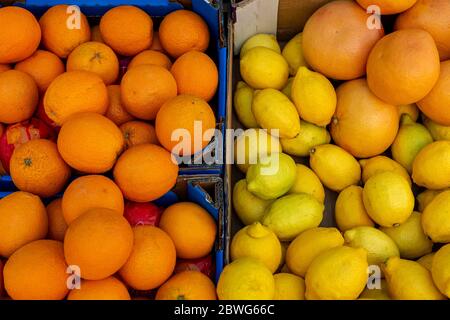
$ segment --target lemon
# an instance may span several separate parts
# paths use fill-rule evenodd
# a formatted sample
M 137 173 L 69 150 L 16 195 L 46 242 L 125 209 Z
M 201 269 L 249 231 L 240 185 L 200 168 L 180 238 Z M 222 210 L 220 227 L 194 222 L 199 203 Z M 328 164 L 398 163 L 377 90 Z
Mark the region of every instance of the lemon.
M 436 253 L 433 259 L 432 266 L 432 277 L 436 285 L 443 294 L 450 298 L 450 244 L 447 244 L 439 249 Z
M 423 122 L 431 134 L 434 140 L 445 140 L 450 141 L 450 126 L 444 126 L 437 123 L 426 117 L 423 117 Z
M 252 111 L 259 126 L 269 131 L 272 135 L 279 136 L 282 138 L 293 138 L 300 132 L 300 120 L 296 109 L 294 105 L 284 94 L 277 90 L 273 89 L 264 89 L 255 93 L 252 105 Z M 278 129 L 278 134 L 277 134 L 270 129 Z
M 422 215 L 422 226 L 425 233 L 427 235 L 431 238 L 433 242 L 446 243 L 450 243 L 450 190 L 442 192 L 435 197 L 425 209 Z
M 430 189 L 444 189 L 450 187 L 450 141 L 443 140 L 434 142 L 424 147 L 418 154 L 413 162 L 412 177 L 414 182 L 420 186 Z
M 398 257 L 392 257 L 387 262 L 383 269 L 385 274 L 390 296 L 396 300 L 441 300 L 445 298 L 439 291 L 434 284 L 430 273 L 427 269 L 417 262 L 408 260 L 401 259 Z
M 289 67 L 289 71 L 291 75 L 296 75 L 298 69 L 302 66 L 307 66 L 307 63 L 303 55 L 302 40 L 302 33 L 299 33 L 290 40 L 285 46 L 282 51 L 282 54 L 288 63 Z
M 245 173 L 247 172 L 248 168 L 251 164 L 255 164 L 263 157 L 265 157 L 273 153 L 277 153 L 281 152 L 281 145 L 279 139 L 279 138 L 269 135 L 265 129 L 247 129 L 240 135 L 239 135 L 235 141 L 234 155 L 235 163 L 240 170 Z
M 317 176 L 311 169 L 304 165 L 300 164 L 296 164 L 296 178 L 294 184 L 291 188 L 288 193 L 290 194 L 295 193 L 306 193 L 311 195 L 315 197 L 319 201 L 323 203 L 325 199 L 325 191 L 323 186 L 320 180 Z
M 339 246 L 325 251 L 318 255 L 313 261 L 308 269 L 305 279 L 306 287 L 306 291 L 305 295 L 307 300 L 356 300 L 365 287 L 367 279 L 367 255 L 365 249 L 357 249 L 345 246 Z
M 281 53 L 281 50 L 276 38 L 276 36 L 272 34 L 257 34 L 247 39 L 243 44 L 240 51 L 240 58 L 241 58 L 251 49 L 257 47 L 264 47 L 272 50 L 278 53 Z
M 349 230 L 344 233 L 344 239 L 349 246 L 356 248 L 364 248 L 367 252 L 367 258 L 369 265 L 380 265 L 385 262 L 388 258 L 400 255 L 399 250 L 393 240 L 383 232 L 373 227 L 357 227 Z
M 275 199 L 288 192 L 295 182 L 296 176 L 296 165 L 294 160 L 288 155 L 281 153 L 275 153 L 277 154 L 272 154 L 265 158 L 260 160 L 257 164 L 250 165 L 246 175 L 247 187 L 248 190 L 258 197 L 266 200 Z
M 257 128 L 258 125 L 254 116 L 251 109 L 254 91 L 251 87 L 249 87 L 244 81 L 239 81 L 235 92 L 234 99 L 234 109 L 239 120 L 245 128 Z
M 374 225 L 373 221 L 370 218 L 364 206 L 363 199 L 363 188 L 359 186 L 354 186 L 354 185 L 346 188 L 340 192 L 337 198 L 335 205 L 335 217 L 336 223 L 339 229 L 343 232 L 352 228 L 362 226 L 366 226 L 373 227 Z
M 320 126 L 324 126 L 330 123 L 336 109 L 337 99 L 335 90 L 332 84 L 326 77 L 319 73 L 308 70 L 306 67 L 300 67 L 293 82 L 291 95 L 300 116 L 304 120 Z
M 264 200 L 257 197 L 247 190 L 247 186 L 246 179 L 242 179 L 235 184 L 232 195 L 233 199 L 233 206 L 237 215 L 242 222 L 246 225 L 248 225 L 261 220 L 267 207 L 274 201 L 270 200 Z
M 375 300 L 392 300 L 389 296 L 387 285 L 387 283 L 385 279 L 380 279 L 380 287 L 378 288 L 370 288 L 366 287 L 359 297 L 359 299 L 363 299 L 368 300 L 366 299 Z
M 402 105 L 398 106 L 399 114 L 401 115 L 406 114 L 410 116 L 410 117 L 413 121 L 417 121 L 419 116 L 419 110 L 416 104 L 414 103 L 412 104 Z
M 441 190 L 426 190 L 424 191 L 418 195 L 417 195 L 416 199 L 418 204 L 418 210 L 419 212 L 423 212 L 428 205 L 438 194 L 442 192 Z
M 280 242 L 273 231 L 257 222 L 243 228 L 235 234 L 232 240 L 230 248 L 231 259 L 234 260 L 244 257 L 252 257 L 264 263 L 269 270 L 273 273 L 277 270 L 280 265 L 282 251 Z
M 287 82 L 286 84 L 281 91 L 284 95 L 286 95 L 290 100 L 291 98 L 291 93 L 292 85 L 294 78 L 295 77 L 290 77 Z
M 421 213 L 417 212 L 413 212 L 409 218 L 405 222 L 398 226 L 389 227 L 389 228 L 382 227 L 379 229 L 389 236 L 396 244 L 400 252 L 400 257 L 407 259 L 416 259 L 431 252 L 433 244 L 431 240 L 424 233 L 421 222 Z
M 286 254 L 287 250 L 290 243 L 289 241 L 282 241 L 281 244 L 281 258 L 280 269 L 285 265 L 286 261 L 285 262 Z
M 272 204 L 267 210 L 262 220 L 263 224 L 273 230 L 280 240 L 284 241 L 288 241 L 292 240 L 303 231 L 318 226 L 321 222 L 323 218 L 324 205 L 315 198 L 308 194 L 303 193 L 299 194 L 292 194 L 284 196 L 276 200 Z
M 274 275 L 275 285 L 275 291 L 274 300 L 305 300 L 305 282 L 302 278 L 292 274 L 286 273 L 279 273 Z
M 311 149 L 319 145 L 326 144 L 330 143 L 331 139 L 329 132 L 323 127 L 317 126 L 308 122 L 301 120 L 300 123 L 300 130 L 297 136 L 293 138 L 281 138 L 280 141 L 284 152 L 294 156 L 304 157 L 308 156 Z
M 382 172 L 371 177 L 366 183 L 363 190 L 363 201 L 367 212 L 373 221 L 381 226 L 388 227 L 404 223 L 409 217 L 413 211 L 415 202 L 413 193 L 407 181 L 399 174 L 392 172 Z
M 410 174 L 412 171 L 412 164 L 416 156 L 423 147 L 433 142 L 433 139 L 426 127 L 413 121 L 409 115 L 403 114 L 401 120 L 401 125 L 396 137 L 391 146 L 391 150 L 393 159 L 402 165 Z
M 327 228 L 319 227 L 309 229 L 303 232 L 294 239 L 289 246 L 286 255 L 286 262 L 289 270 L 293 273 L 299 276 L 304 277 L 312 261 L 321 253 L 329 249 L 344 245 L 344 239 L 339 231 L 335 228 Z
M 245 257 L 236 260 L 225 266 L 220 276 L 217 286 L 217 295 L 220 300 L 272 300 L 275 293 L 275 283 L 274 278 L 270 270 L 261 262 L 255 258 Z
M 434 252 L 426 255 L 425 255 L 416 261 L 423 266 L 429 271 L 431 272 L 432 270 L 432 265 L 434 258 L 435 254 Z
M 361 177 L 361 169 L 359 164 L 355 158 L 349 153 L 343 149 L 335 145 L 329 144 L 324 144 L 315 147 L 311 150 L 310 161 L 310 166 L 325 186 L 334 191 L 340 191 L 351 185 L 358 184 Z
M 244 81 L 254 89 L 263 89 L 267 88 L 282 89 L 286 83 L 289 76 L 289 68 L 288 64 L 281 54 L 267 48 L 259 46 L 248 50 L 240 60 L 240 72 Z
M 404 167 L 395 161 L 385 156 L 376 156 L 371 158 L 359 160 L 359 162 L 362 168 L 362 179 L 365 184 L 368 179 L 376 174 L 383 172 L 390 171 L 397 173 L 404 177 L 408 182 L 409 185 L 412 185 L 412 182 L 410 178 L 409 174 Z

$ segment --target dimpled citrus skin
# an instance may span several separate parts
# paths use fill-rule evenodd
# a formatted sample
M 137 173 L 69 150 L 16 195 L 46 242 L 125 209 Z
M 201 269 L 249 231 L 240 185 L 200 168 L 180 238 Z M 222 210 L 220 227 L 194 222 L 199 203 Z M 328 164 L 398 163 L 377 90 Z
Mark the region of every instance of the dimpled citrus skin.
M 305 300 L 304 293 L 305 295 L 305 283 L 304 279 L 295 275 L 288 273 L 278 273 L 274 275 L 275 285 L 275 293 L 274 300 Z
M 437 195 L 426 207 L 422 215 L 422 226 L 425 234 L 429 237 L 435 242 L 446 243 L 450 242 L 450 189 Z
M 156 65 L 163 67 L 170 71 L 172 64 L 172 63 L 168 56 L 161 52 L 154 50 L 145 50 L 140 53 L 133 58 L 128 65 L 128 69 L 130 69 L 136 66 L 141 65 L 147 64 Z
M 398 173 L 406 179 L 409 185 L 412 185 L 411 179 L 408 173 L 405 168 L 404 168 L 398 163 L 390 158 L 383 156 L 376 156 L 369 159 L 365 159 L 359 160 L 359 162 L 362 168 L 362 177 L 363 183 L 366 183 L 369 178 L 376 174 L 387 171 L 390 171 Z
M 177 274 L 172 277 L 158 289 L 156 296 L 156 300 L 216 300 L 215 286 L 211 279 L 199 271 L 193 270 L 189 270 Z
M 433 259 L 431 271 L 433 279 L 436 285 L 443 294 L 450 298 L 450 244 L 447 244 L 438 250 Z
M 374 222 L 370 218 L 364 206 L 363 199 L 363 187 L 353 185 L 346 188 L 340 192 L 336 201 L 335 206 L 335 218 L 337 225 L 342 232 L 346 231 L 355 227 L 361 226 L 365 226 L 374 227 Z
M 308 167 L 304 165 L 300 164 L 296 164 L 296 180 L 291 188 L 288 193 L 290 194 L 295 193 L 306 193 L 311 195 L 315 197 L 319 201 L 323 203 L 325 199 L 325 191 L 323 186 L 316 174 Z
M 242 45 L 240 49 L 240 58 L 241 58 L 251 49 L 257 47 L 264 47 L 272 50 L 278 53 L 281 53 L 281 49 L 279 44 L 278 43 L 275 35 L 271 34 L 257 34 L 253 36 L 252 36 L 245 41 Z

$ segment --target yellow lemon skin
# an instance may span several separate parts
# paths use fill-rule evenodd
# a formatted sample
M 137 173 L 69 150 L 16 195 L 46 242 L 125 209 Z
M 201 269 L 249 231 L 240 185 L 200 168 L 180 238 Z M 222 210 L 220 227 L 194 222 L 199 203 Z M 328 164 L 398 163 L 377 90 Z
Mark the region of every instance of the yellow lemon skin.
M 307 300 L 353 300 L 357 299 L 365 287 L 367 279 L 367 270 L 368 266 L 366 250 L 362 249 L 357 249 L 345 246 L 341 246 L 324 251 L 315 258 L 308 269 L 305 279 L 306 287 L 306 291 L 305 296 Z
M 424 147 L 417 155 L 413 163 L 412 176 L 413 180 L 417 185 L 436 190 L 448 188 L 450 187 L 450 141 L 442 140 L 431 143 Z
M 242 179 L 235 184 L 232 195 L 233 199 L 233 206 L 237 215 L 244 225 L 248 225 L 261 220 L 267 208 L 273 201 L 271 200 L 264 200 L 259 198 L 247 190 L 247 184 L 245 179 Z
M 374 227 L 374 222 L 370 218 L 364 206 L 363 199 L 363 187 L 353 185 L 346 188 L 340 192 L 337 198 L 335 205 L 335 217 L 336 223 L 340 231 L 344 232 L 348 230 L 356 227 L 363 226 Z
M 326 77 L 319 73 L 311 71 L 305 67 L 300 67 L 298 70 L 292 85 L 291 95 L 300 116 L 304 120 L 319 126 L 324 126 L 330 123 L 336 109 L 337 99 L 336 92 L 332 84 Z
M 252 257 L 264 263 L 269 270 L 273 273 L 277 270 L 280 265 L 282 252 L 281 245 L 277 237 L 269 228 L 262 226 L 258 221 L 252 224 L 243 228 L 235 234 L 231 242 L 230 251 L 232 261 L 244 257 Z
M 289 99 L 293 100 L 291 98 L 291 91 L 294 78 L 295 77 L 289 77 L 288 80 L 286 84 L 281 91 L 284 95 L 286 95 Z
M 409 115 L 402 115 L 400 128 L 394 141 L 391 146 L 391 150 L 393 159 L 402 165 L 410 174 L 412 171 L 412 164 L 415 158 L 422 148 L 433 142 L 433 139 L 426 127 L 413 121 Z
M 296 164 L 296 179 L 294 184 L 288 192 L 288 194 L 299 193 L 304 193 L 309 194 L 315 197 L 319 201 L 323 203 L 325 199 L 325 191 L 323 186 L 320 180 L 317 176 L 311 169 L 304 165 L 300 164 Z
M 299 68 L 303 66 L 308 67 L 307 63 L 303 55 L 302 40 L 302 33 L 299 33 L 290 40 L 285 46 L 282 51 L 282 54 L 288 63 L 289 67 L 289 73 L 295 76 Z
M 446 191 L 442 192 L 435 197 L 425 209 L 422 215 L 422 226 L 425 234 L 431 238 L 433 242 L 442 243 L 450 243 L 450 190 Z
M 287 82 L 289 75 L 289 65 L 281 54 L 266 47 L 259 46 L 248 50 L 240 60 L 240 72 L 243 79 L 248 85 L 255 89 L 262 89 L 271 88 L 281 90 Z
M 257 34 L 247 39 L 243 44 L 240 51 L 240 58 L 241 58 L 251 49 L 257 47 L 264 47 L 273 50 L 274 52 L 281 53 L 281 50 L 276 38 L 275 35 L 271 34 Z
M 247 128 L 257 128 L 258 124 L 253 114 L 251 109 L 254 92 L 254 90 L 242 81 L 239 81 L 234 95 L 234 109 L 239 120 L 242 125 Z
M 305 157 L 309 155 L 311 149 L 317 146 L 330 143 L 331 137 L 329 133 L 325 127 L 321 127 L 305 121 L 300 120 L 300 130 L 298 134 L 293 138 L 281 138 L 280 142 L 285 153 L 295 156 Z
M 305 300 L 305 282 L 302 278 L 292 274 L 286 273 L 279 273 L 274 275 L 275 283 L 275 291 L 274 300 Z
M 263 159 L 259 163 L 250 166 L 246 174 L 247 188 L 248 190 L 258 197 L 265 200 L 270 200 L 275 199 L 287 193 L 295 182 L 296 176 L 296 165 L 294 160 L 289 156 L 282 153 L 273 154 Z
M 285 258 L 286 260 L 286 253 L 288 248 L 290 244 L 290 241 L 281 241 L 281 253 L 282 251 L 281 257 L 281 261 L 279 270 L 281 270 L 286 263 Z M 284 271 L 279 271 L 282 272 Z M 289 271 L 288 273 L 290 273 Z
M 336 247 L 344 245 L 344 239 L 339 231 L 335 228 L 327 228 L 319 227 L 309 229 L 303 232 L 294 239 L 289 246 L 286 255 L 286 262 L 289 270 L 293 273 L 299 276 L 304 277 L 311 263 L 318 255 L 327 250 Z
M 363 190 L 363 199 L 364 205 L 368 213 L 372 220 L 381 226 L 388 227 L 404 223 L 413 212 L 415 201 L 413 193 L 409 185 L 403 177 L 396 173 L 392 172 L 382 172 L 370 178 L 366 183 Z
M 402 105 L 398 106 L 399 114 L 400 115 L 406 114 L 410 116 L 410 117 L 413 121 L 417 121 L 419 116 L 419 110 L 416 104 L 414 103 L 412 104 Z
M 430 119 L 424 116 L 423 118 L 423 122 L 431 134 L 434 140 L 436 141 L 441 140 L 445 140 L 450 141 L 450 126 L 445 126 L 438 124 Z
M 359 162 L 362 168 L 362 177 L 363 183 L 366 183 L 369 178 L 377 174 L 382 172 L 391 171 L 399 174 L 405 178 L 410 186 L 413 185 L 409 174 L 405 168 L 397 162 L 385 156 L 376 156 L 371 158 L 359 160 Z
M 434 252 L 423 256 L 419 259 L 416 261 L 424 267 L 429 271 L 431 272 L 432 270 L 432 265 L 434 258 L 435 254 Z
M 430 202 L 440 193 L 445 190 L 426 190 L 421 193 L 417 195 L 416 199 L 418 204 L 418 210 L 419 212 L 423 212 Z
M 366 287 L 359 297 L 359 299 L 370 300 L 391 300 L 391 299 L 388 292 L 387 283 L 385 279 L 380 279 L 380 288 L 375 288 L 369 289 L 366 285 Z
M 361 169 L 359 164 L 355 158 L 349 153 L 343 149 L 335 145 L 329 144 L 324 144 L 315 147 L 311 150 L 310 161 L 310 166 L 325 186 L 332 190 L 339 192 L 349 186 L 358 184 L 361 178 Z
M 297 111 L 293 103 L 280 91 L 273 89 L 264 89 L 255 93 L 252 105 L 252 111 L 258 124 L 262 128 L 267 129 L 269 133 L 282 138 L 294 138 L 300 131 L 300 120 L 298 116 Z M 279 130 L 277 135 L 272 129 Z
M 281 145 L 279 139 L 267 133 L 267 131 L 262 129 L 257 128 L 255 129 L 248 129 L 236 138 L 235 142 L 234 155 L 235 163 L 240 170 L 245 174 L 251 164 L 255 164 L 263 157 L 265 157 L 273 153 L 277 153 L 281 152 Z
M 276 200 L 272 204 L 267 210 L 262 220 L 263 224 L 275 232 L 279 239 L 283 241 L 288 241 L 292 240 L 298 235 L 305 230 L 316 227 L 320 224 L 323 218 L 324 204 L 319 201 L 309 194 L 302 193 L 300 194 L 292 194 L 284 196 Z
M 434 282 L 441 292 L 449 298 L 450 298 L 450 244 L 447 244 L 439 249 L 436 253 L 433 259 L 432 263 L 432 267 L 431 271 Z
M 403 223 L 397 226 L 386 228 L 380 226 L 380 230 L 389 236 L 394 241 L 398 248 L 400 253 L 400 256 L 405 259 L 416 259 L 425 255 L 432 251 L 433 242 L 426 236 L 423 230 L 421 222 L 421 213 L 417 212 L 413 212 L 409 218 Z
M 401 256 L 395 242 L 391 238 L 381 231 L 373 227 L 357 227 L 344 232 L 344 238 L 347 245 L 356 248 L 364 248 L 367 252 L 367 258 L 369 265 L 377 265 L 381 266 L 388 258 L 395 256 Z
M 220 276 L 216 290 L 219 300 L 272 300 L 275 293 L 275 283 L 273 275 L 269 269 L 261 262 L 255 258 L 245 257 L 236 260 L 225 266 Z
M 445 298 L 434 285 L 432 277 L 429 271 L 420 264 L 414 261 L 402 259 L 398 257 L 391 257 L 386 263 L 383 269 L 388 286 L 390 297 L 395 300 L 443 300 Z

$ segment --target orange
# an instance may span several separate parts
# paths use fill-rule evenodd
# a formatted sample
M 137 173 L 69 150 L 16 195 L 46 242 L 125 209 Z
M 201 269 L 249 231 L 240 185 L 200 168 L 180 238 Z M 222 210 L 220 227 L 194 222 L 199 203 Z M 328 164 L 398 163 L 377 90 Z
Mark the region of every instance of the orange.
M 444 126 L 450 126 L 450 59 L 441 63 L 440 71 L 440 75 L 438 80 L 436 84 L 428 95 L 417 103 L 418 106 L 423 113 L 429 118 L 435 122 Z
M 81 280 L 80 289 L 75 289 L 71 290 L 67 298 L 69 300 L 129 300 L 131 299 L 128 291 L 125 285 L 119 280 L 113 276 L 100 280 Z
M 50 85 L 45 94 L 44 99 L 44 108 L 48 117 L 58 125 L 62 125 L 68 118 L 74 114 L 84 112 L 93 112 L 101 114 L 105 113 L 108 107 L 108 93 L 105 85 L 102 79 L 96 74 L 86 71 L 71 71 L 58 76 Z
M 93 41 L 84 43 L 74 49 L 67 58 L 67 71 L 83 70 L 93 72 L 102 78 L 106 85 L 112 84 L 117 80 L 119 73 L 119 62 L 117 56 L 111 48 L 100 42 L 95 42 Z
M 133 288 L 139 290 L 150 290 L 158 287 L 166 281 L 172 274 L 175 267 L 176 259 L 175 247 L 170 237 L 163 231 L 155 226 L 137 226 L 133 228 L 134 238 L 134 244 L 132 252 L 125 265 L 121 268 L 119 273 L 126 283 Z
M 41 40 L 41 30 L 35 17 L 28 11 L 19 7 L 12 6 L 0 8 L 0 64 L 17 62 L 26 59 L 34 53 L 38 47 Z
M 39 197 L 27 192 L 18 191 L 11 194 L 0 200 L 0 256 L 8 257 L 19 248 L 32 241 L 42 239 L 46 236 L 48 228 L 48 221 L 45 207 Z
M 48 238 L 59 241 L 63 241 L 64 239 L 65 233 L 67 229 L 67 224 L 64 218 L 62 211 L 62 198 L 58 198 L 49 203 L 46 208 L 48 216 Z
M 164 149 L 156 145 L 150 144 L 141 144 L 127 150 L 121 155 L 117 162 L 113 172 L 115 181 L 122 191 L 125 197 L 129 200 L 139 202 L 145 202 L 152 201 L 159 198 L 169 191 L 175 185 L 178 175 L 178 165 L 173 161 L 170 153 Z
M 366 158 L 375 156 L 380 154 L 387 150 L 396 137 L 399 125 L 399 113 L 397 107 L 384 102 L 375 96 L 369 89 L 365 79 L 360 79 L 347 82 L 338 87 L 337 92 L 337 108 L 331 124 L 331 133 L 335 143 L 349 152 L 354 156 L 360 158 Z
M 138 118 L 146 120 L 151 120 L 155 119 L 157 113 L 164 103 L 177 95 L 177 84 L 172 74 L 166 69 L 160 66 L 152 65 L 139 65 L 127 71 L 121 81 L 121 86 L 122 102 L 129 113 Z
M 0 73 L 0 122 L 7 123 L 9 124 L 23 121 L 29 119 L 33 114 L 37 106 L 39 97 L 38 88 L 32 77 L 22 71 L 11 70 Z
M 86 175 L 78 178 L 71 182 L 64 192 L 61 203 L 63 216 L 67 224 L 69 224 L 85 212 L 95 208 L 104 208 L 112 210 L 121 215 L 123 215 L 124 209 L 124 202 L 122 193 L 116 184 L 110 179 L 104 176 L 98 175 Z
M 4 266 L 2 261 L 0 258 L 0 299 L 3 295 L 4 291 L 4 285 L 3 272 L 3 268 Z
M 11 66 L 7 64 L 0 64 L 0 73 L 10 70 L 11 70 Z
M 122 151 L 124 146 L 124 141 L 122 133 L 118 127 L 109 119 L 97 113 L 79 113 L 74 115 L 65 122 L 59 133 L 57 143 L 59 152 L 64 160 L 72 167 L 82 172 L 89 173 L 103 173 L 111 169 Z
M 126 149 L 136 145 L 145 144 L 158 144 L 158 142 L 155 129 L 153 125 L 146 123 L 142 121 L 131 121 L 121 125 L 120 128 L 123 134 L 125 141 Z
M 158 289 L 156 296 L 156 300 L 216 300 L 216 292 L 214 284 L 206 275 L 198 271 L 185 271 L 175 275 L 172 277 Z
M 450 59 L 450 2 L 446 0 L 417 0 L 416 4 L 410 9 L 398 16 L 395 25 L 396 30 L 404 29 L 419 28 L 428 31 L 434 39 L 436 44 L 442 61 L 445 60 Z
M 345 1 L 333 1 L 319 9 L 311 16 L 304 27 L 302 44 L 304 57 L 309 65 L 315 70 L 331 78 L 341 80 L 349 80 L 358 78 L 364 75 L 366 71 L 366 65 L 367 59 L 371 50 L 375 44 L 384 34 L 383 28 L 379 29 L 369 29 L 366 24 L 370 16 L 359 6 L 355 2 Z
M 103 38 L 102 38 L 99 25 L 94 25 L 96 26 L 91 27 L 91 41 L 94 41 L 104 43 Z
M 407 29 L 394 32 L 386 36 L 377 43 L 370 54 L 367 64 L 367 78 L 368 84 L 372 92 L 381 99 L 390 104 L 399 105 L 414 103 L 424 98 L 432 89 L 439 77 L 439 55 L 433 39 L 430 34 L 425 31 L 417 29 Z
M 4 268 L 5 288 L 9 296 L 15 300 L 63 300 L 68 291 L 66 280 L 68 276 L 66 272 L 67 266 L 64 257 L 64 251 L 62 242 L 52 240 L 39 240 L 27 244 L 12 254 L 6 263 Z
M 109 99 L 109 105 L 107 110 L 105 116 L 111 120 L 117 125 L 119 126 L 126 122 L 133 120 L 133 116 L 130 115 L 125 109 L 122 103 L 121 98 L 121 92 L 120 85 L 109 85 L 107 88 Z
M 134 67 L 139 65 L 143 65 L 147 64 L 160 66 L 170 70 L 170 69 L 172 65 L 171 60 L 163 53 L 158 51 L 152 50 L 145 50 L 134 57 L 130 62 L 128 66 L 128 70 Z
M 208 103 L 202 99 L 189 95 L 179 95 L 164 104 L 158 113 L 155 123 L 156 133 L 159 141 L 165 148 L 173 153 L 185 156 L 193 154 L 198 152 L 208 145 L 213 136 L 216 122 L 214 113 Z
M 66 261 L 70 265 L 75 265 L 79 266 L 81 273 L 81 278 L 89 280 L 99 280 L 110 276 L 117 272 L 126 262 L 133 248 L 133 232 L 131 227 L 127 220 L 121 215 L 112 210 L 103 208 L 95 208 L 86 212 L 72 222 L 67 229 L 64 241 L 64 252 Z
M 173 57 L 177 58 L 190 50 L 194 50 L 203 52 L 208 48 L 210 35 L 208 26 L 204 20 L 197 14 L 188 10 L 177 10 L 165 16 L 160 25 L 159 30 L 159 38 L 163 48 Z
M 45 92 L 50 84 L 56 77 L 65 72 L 65 67 L 63 63 L 60 58 L 51 52 L 43 50 L 37 50 L 33 55 L 26 59 L 20 62 L 15 65 L 15 69 L 26 73 L 33 77 L 40 91 L 41 92 Z
M 153 34 L 153 39 L 152 44 L 150 48 L 150 50 L 158 51 L 164 53 L 165 53 L 165 51 L 161 44 L 159 37 L 159 33 L 158 31 L 154 31 Z
M 44 46 L 61 58 L 66 58 L 76 47 L 85 42 L 89 41 L 91 37 L 89 24 L 86 17 L 83 13 L 72 10 L 68 5 L 61 4 L 49 8 L 40 19 L 39 22 L 42 32 L 42 41 Z
M 52 197 L 62 190 L 69 178 L 71 173 L 70 167 L 64 161 L 58 152 L 56 144 L 52 141 L 44 139 L 34 139 L 22 144 L 15 149 L 10 161 L 10 174 L 16 187 L 23 191 L 29 192 L 42 197 Z
M 216 225 L 215 221 L 207 211 L 197 204 L 189 202 L 180 202 L 166 208 L 161 217 L 160 224 L 160 228 L 168 233 L 174 242 L 177 254 L 177 257 L 185 259 L 194 259 L 203 257 L 210 253 L 213 247 L 216 235 Z
M 118 6 L 107 11 L 100 20 L 100 27 L 101 35 L 105 43 L 112 47 L 119 54 L 127 56 L 133 56 L 144 50 L 149 48 L 151 46 L 153 35 L 153 23 L 151 18 L 145 11 L 133 6 Z
M 218 71 L 215 63 L 209 56 L 201 52 L 195 51 L 189 51 L 178 58 L 175 62 L 171 69 L 171 71 L 177 83 L 178 93 L 181 94 L 187 94 L 196 96 L 208 101 L 212 99 L 216 92 L 218 84 Z
M 396 1 L 388 0 L 355 0 L 365 9 L 373 5 L 374 5 L 379 7 L 382 15 L 398 14 L 412 7 L 418 0 L 394 0 Z

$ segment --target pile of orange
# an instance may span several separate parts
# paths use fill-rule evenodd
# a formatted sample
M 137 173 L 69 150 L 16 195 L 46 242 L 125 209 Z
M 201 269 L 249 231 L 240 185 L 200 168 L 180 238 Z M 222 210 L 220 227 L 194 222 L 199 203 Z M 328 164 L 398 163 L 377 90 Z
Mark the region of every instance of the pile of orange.
M 113 8 L 104 14 L 98 25 L 90 25 L 88 17 L 81 13 L 80 28 L 67 28 L 67 5 L 57 5 L 48 9 L 38 21 L 31 12 L 19 7 L 0 7 L 0 136 L 6 135 L 4 127 L 37 118 L 52 127 L 49 139 L 41 139 L 39 132 L 23 129 L 27 139 L 13 138 L 21 143 L 8 145 L 13 150 L 9 165 L 12 180 L 19 190 L 0 200 L 0 295 L 15 299 L 131 299 L 131 290 L 150 290 L 162 287 L 159 299 L 215 299 L 215 288 L 211 280 L 199 272 L 173 275 L 177 258 L 203 258 L 211 253 L 215 241 L 216 223 L 209 213 L 194 203 L 181 203 L 166 209 L 161 226 L 131 226 L 124 216 L 125 201 L 149 202 L 160 198 L 176 185 L 179 167 L 171 153 L 173 148 L 172 133 L 179 128 L 186 129 L 194 140 L 194 121 L 203 121 L 203 130 L 214 129 L 216 124 L 214 112 L 208 102 L 215 96 L 218 83 L 218 72 L 214 61 L 204 53 L 209 45 L 210 36 L 207 24 L 197 13 L 181 10 L 168 14 L 163 20 L 159 30 L 155 30 L 151 16 L 141 9 L 133 6 L 121 6 Z M 124 56 L 131 61 L 123 77 L 120 69 Z M 200 278 L 198 288 L 192 285 Z M 200 144 L 203 149 L 209 140 Z M 45 207 L 45 199 L 52 201 Z M 201 151 L 196 149 L 185 154 Z

